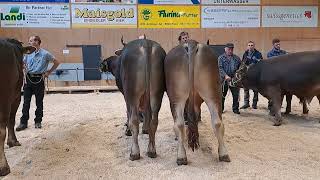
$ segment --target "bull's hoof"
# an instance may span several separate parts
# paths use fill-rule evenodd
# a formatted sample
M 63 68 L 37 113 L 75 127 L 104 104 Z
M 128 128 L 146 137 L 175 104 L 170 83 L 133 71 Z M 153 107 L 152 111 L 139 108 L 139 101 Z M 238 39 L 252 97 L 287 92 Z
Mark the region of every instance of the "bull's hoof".
M 188 164 L 187 159 L 188 158 L 178 158 L 176 162 L 178 163 L 176 164 L 180 166 L 181 165 L 187 165 Z
M 134 154 L 136 155 L 130 154 L 130 158 L 128 158 L 132 161 L 141 159 L 140 158 L 140 154 Z
M 149 134 L 148 131 L 148 130 L 143 129 L 142 132 L 142 134 Z
M 303 114 L 308 114 L 309 110 L 305 111 L 303 111 Z
M 132 136 L 132 134 L 130 130 L 128 129 L 126 129 L 125 134 L 127 136 Z
M 291 111 L 286 110 L 286 111 L 283 113 L 287 115 L 290 114 Z
M 5 167 L 0 168 L 0 176 L 5 176 L 9 174 L 10 173 L 10 169 L 9 166 L 5 166 Z
M 18 141 L 14 141 L 10 142 L 8 140 L 7 144 L 9 147 L 10 148 L 16 146 L 21 146 L 21 145 Z
M 224 156 L 219 156 L 219 161 L 226 162 L 231 162 L 229 155 L 222 155 Z
M 147 156 L 151 158 L 156 158 L 157 156 L 156 152 L 147 152 Z

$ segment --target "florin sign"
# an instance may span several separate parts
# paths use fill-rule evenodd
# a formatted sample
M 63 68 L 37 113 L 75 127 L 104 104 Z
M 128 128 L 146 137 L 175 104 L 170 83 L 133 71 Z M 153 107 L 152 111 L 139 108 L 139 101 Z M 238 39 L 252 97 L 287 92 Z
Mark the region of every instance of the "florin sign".
M 137 22 L 136 13 L 136 7 L 133 5 L 73 5 L 72 17 L 73 27 L 90 28 L 94 27 L 98 28 L 109 27 L 132 27 L 132 28 L 136 27 L 136 20 Z
M 139 28 L 200 28 L 200 7 L 198 6 L 148 6 L 140 5 L 139 8 Z

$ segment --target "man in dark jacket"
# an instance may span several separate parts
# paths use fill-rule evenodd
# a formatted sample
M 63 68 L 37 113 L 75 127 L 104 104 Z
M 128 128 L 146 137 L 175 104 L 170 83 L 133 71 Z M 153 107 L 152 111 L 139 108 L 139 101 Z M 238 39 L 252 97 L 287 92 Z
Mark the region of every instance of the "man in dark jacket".
M 247 65 L 255 64 L 262 59 L 263 59 L 262 54 L 256 49 L 255 48 L 255 44 L 253 41 L 249 41 L 248 44 L 247 50 L 244 52 L 242 60 Z M 249 101 L 250 98 L 249 89 L 244 88 L 244 105 L 239 109 L 246 109 L 246 108 L 250 107 Z M 252 107 L 253 109 L 257 109 L 258 95 L 258 91 L 254 91 L 254 94 Z
M 239 69 L 241 62 L 240 58 L 236 55 L 233 54 L 234 45 L 231 43 L 227 43 L 225 49 L 225 53 L 219 56 L 218 61 L 221 81 L 223 82 L 222 87 L 223 85 L 222 92 L 222 112 L 224 109 L 224 105 L 225 97 L 227 94 L 229 88 L 231 92 L 233 97 L 233 103 L 232 108 L 234 113 L 236 114 L 240 114 L 239 109 L 239 88 L 230 86 L 229 87 L 228 83 L 234 76 L 236 71 Z

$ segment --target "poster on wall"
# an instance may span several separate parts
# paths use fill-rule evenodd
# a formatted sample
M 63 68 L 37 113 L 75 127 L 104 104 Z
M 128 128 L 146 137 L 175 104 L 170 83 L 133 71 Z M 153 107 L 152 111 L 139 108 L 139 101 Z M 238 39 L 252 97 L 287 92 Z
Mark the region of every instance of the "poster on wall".
M 200 0 L 138 0 L 138 3 L 141 4 L 200 4 Z
M 137 28 L 137 9 L 135 5 L 84 5 L 72 4 L 72 27 L 75 28 Z
M 110 4 L 136 4 L 137 2 L 137 0 L 71 0 L 72 3 L 95 3 L 99 4 L 103 3 Z
M 138 27 L 141 28 L 200 28 L 200 7 L 198 6 L 153 6 L 139 5 L 139 23 Z
M 69 0 L 0 0 L 0 2 L 14 3 L 18 3 L 31 2 L 43 2 L 58 3 L 69 3 Z
M 1 27 L 27 27 L 48 28 L 70 28 L 70 12 L 68 4 L 0 4 L 0 11 Z
M 260 4 L 260 0 L 201 0 L 202 5 L 203 4 L 218 5 L 258 5 Z
M 201 27 L 204 28 L 228 28 L 251 27 L 260 27 L 260 6 L 202 6 L 201 13 L 202 11 L 201 22 Z
M 279 6 L 266 6 L 262 8 L 262 26 L 265 27 L 317 27 L 318 25 L 318 7 L 314 6 L 294 6 L 290 7 L 286 6 L 287 7 Z

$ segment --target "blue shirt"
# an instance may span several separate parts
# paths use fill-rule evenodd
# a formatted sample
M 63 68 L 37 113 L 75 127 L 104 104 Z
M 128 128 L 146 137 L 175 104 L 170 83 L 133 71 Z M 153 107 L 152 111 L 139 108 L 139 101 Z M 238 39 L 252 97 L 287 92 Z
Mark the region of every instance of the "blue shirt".
M 286 51 L 280 49 L 280 50 L 273 48 L 272 50 L 267 53 L 267 58 L 271 58 L 272 57 L 281 55 L 286 54 L 287 54 Z
M 26 54 L 24 57 L 24 62 L 26 67 L 27 73 L 34 74 L 40 74 L 44 73 L 47 69 L 50 62 L 53 62 L 54 58 L 54 56 L 46 50 L 41 48 L 36 53 L 36 51 L 30 54 Z
M 241 61 L 239 57 L 235 55 L 233 55 L 230 57 L 228 57 L 225 53 L 221 55 L 220 55 L 218 59 L 219 68 L 220 76 L 222 80 L 224 79 L 225 75 L 227 75 L 232 78 L 234 77 L 235 73 L 239 68 L 241 63 Z

